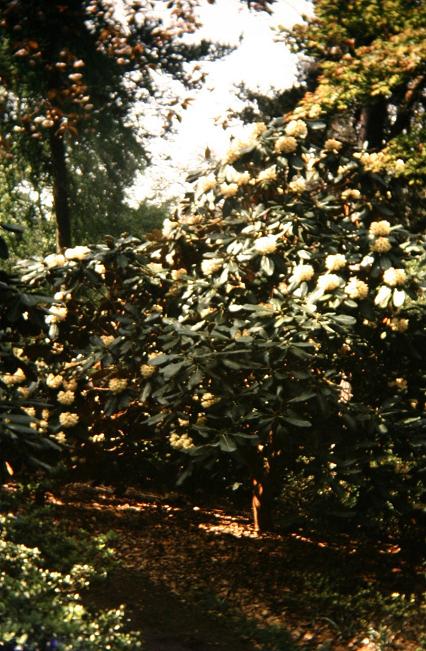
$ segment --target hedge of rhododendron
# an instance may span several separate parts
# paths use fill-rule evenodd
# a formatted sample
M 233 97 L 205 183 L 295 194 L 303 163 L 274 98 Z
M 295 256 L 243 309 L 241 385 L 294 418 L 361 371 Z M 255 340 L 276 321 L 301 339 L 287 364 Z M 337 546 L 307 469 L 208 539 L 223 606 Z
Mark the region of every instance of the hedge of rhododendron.
M 410 231 L 410 215 L 405 213 L 399 179 L 394 170 L 376 170 L 365 164 L 365 155 L 337 137 L 324 122 L 281 118 L 251 126 L 245 139 L 233 142 L 224 160 L 201 173 L 175 215 L 165 221 L 162 235 L 144 242 L 129 237 L 90 247 L 76 247 L 61 254 L 23 263 L 23 281 L 30 287 L 49 290 L 54 301 L 45 305 L 45 334 L 22 351 L 22 359 L 37 357 L 38 382 L 1 378 L 17 393 L 47 404 L 36 409 L 36 428 L 69 450 L 71 460 L 111 458 L 118 468 L 131 468 L 143 475 L 155 452 L 165 463 L 181 455 L 188 474 L 195 464 L 219 469 L 223 455 L 230 455 L 254 485 L 258 501 L 279 488 L 288 470 L 306 473 L 338 496 L 351 494 L 352 505 L 364 502 L 401 513 L 419 498 L 422 472 L 425 381 L 419 356 L 424 340 L 425 303 L 422 297 L 421 261 L 424 256 L 424 235 Z

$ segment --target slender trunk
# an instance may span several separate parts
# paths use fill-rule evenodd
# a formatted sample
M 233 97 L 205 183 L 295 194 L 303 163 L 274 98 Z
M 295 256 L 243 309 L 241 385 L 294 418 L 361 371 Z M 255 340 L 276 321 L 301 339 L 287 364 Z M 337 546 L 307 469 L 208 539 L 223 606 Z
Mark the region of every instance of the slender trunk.
M 56 222 L 56 246 L 59 253 L 66 248 L 71 246 L 71 225 L 68 201 L 68 178 L 65 151 L 65 144 L 63 138 L 57 135 L 52 132 L 50 136 L 50 146 L 53 177 L 53 185 L 54 207 Z
M 259 532 L 271 530 L 273 525 L 272 514 L 272 501 L 271 488 L 267 477 L 263 477 L 262 479 L 252 478 L 252 509 L 253 521 L 255 530 Z
M 381 149 L 383 144 L 385 124 L 387 116 L 387 105 L 385 99 L 379 99 L 377 102 L 369 106 L 366 106 L 361 109 L 359 124 L 359 144 L 361 147 L 363 143 L 367 141 L 369 149 Z

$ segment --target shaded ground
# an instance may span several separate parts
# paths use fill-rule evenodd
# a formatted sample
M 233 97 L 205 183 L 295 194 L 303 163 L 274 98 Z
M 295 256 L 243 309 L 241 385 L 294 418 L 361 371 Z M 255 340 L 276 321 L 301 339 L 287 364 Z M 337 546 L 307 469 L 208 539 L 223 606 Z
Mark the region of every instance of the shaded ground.
M 146 651 L 331 651 L 371 651 L 392 650 L 415 651 L 426 648 L 425 602 L 422 598 L 425 588 L 422 569 L 403 558 L 398 548 L 390 546 L 372 547 L 368 543 L 340 534 L 329 539 L 305 533 L 255 535 L 245 514 L 234 514 L 136 493 L 117 499 L 108 487 L 94 489 L 81 485 L 70 485 L 58 495 L 49 495 L 49 501 L 57 504 L 57 515 L 72 528 L 80 526 L 94 533 L 113 531 L 118 564 L 108 581 L 89 595 L 89 600 L 102 607 L 126 604 L 132 627 L 143 630 L 146 641 Z

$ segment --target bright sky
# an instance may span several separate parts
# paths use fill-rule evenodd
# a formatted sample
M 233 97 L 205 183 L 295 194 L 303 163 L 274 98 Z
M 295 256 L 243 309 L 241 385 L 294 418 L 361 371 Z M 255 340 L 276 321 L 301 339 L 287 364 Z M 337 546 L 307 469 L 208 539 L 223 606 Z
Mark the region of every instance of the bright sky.
M 151 198 L 160 191 L 162 200 L 168 200 L 183 192 L 186 173 L 199 166 L 203 159 L 205 148 L 209 147 L 214 157 L 221 156 L 228 147 L 230 136 L 242 129 L 235 121 L 225 130 L 223 126 L 228 109 L 242 108 L 244 104 L 236 97 L 235 86 L 242 82 L 252 90 L 259 90 L 266 93 L 272 89 L 281 90 L 292 85 L 296 80 L 296 59 L 283 43 L 274 42 L 273 27 L 279 25 L 288 27 L 302 19 L 300 15 L 310 13 L 310 2 L 306 0 L 277 0 L 272 15 L 251 11 L 238 0 L 217 0 L 214 5 L 203 0 L 199 15 L 203 24 L 202 31 L 197 33 L 197 40 L 201 37 L 236 46 L 235 50 L 221 60 L 201 63 L 202 70 L 208 74 L 203 89 L 191 93 L 192 102 L 185 112 L 176 133 L 172 135 L 153 139 L 151 144 L 152 166 L 138 179 L 131 196 L 135 201 L 145 198 Z M 155 106 L 151 117 L 144 122 L 151 132 L 160 131 L 160 121 L 156 115 Z

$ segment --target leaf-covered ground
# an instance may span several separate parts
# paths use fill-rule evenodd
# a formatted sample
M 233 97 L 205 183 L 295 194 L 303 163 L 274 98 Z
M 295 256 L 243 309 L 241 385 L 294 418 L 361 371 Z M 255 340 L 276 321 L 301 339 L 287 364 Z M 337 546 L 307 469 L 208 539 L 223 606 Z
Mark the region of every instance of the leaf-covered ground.
M 117 563 L 107 582 L 86 596 L 88 600 L 103 608 L 126 604 L 133 628 L 144 631 L 147 651 L 290 651 L 301 650 L 366 651 L 426 649 L 425 594 L 424 576 L 419 563 L 414 563 L 395 546 L 371 544 L 342 534 L 318 535 L 301 531 L 255 535 L 247 514 L 187 503 L 179 498 L 171 499 L 129 491 L 124 498 L 117 498 L 110 488 L 72 484 L 57 494 L 48 494 L 49 503 L 54 503 L 57 518 L 74 530 L 79 527 L 95 534 L 112 530 Z

